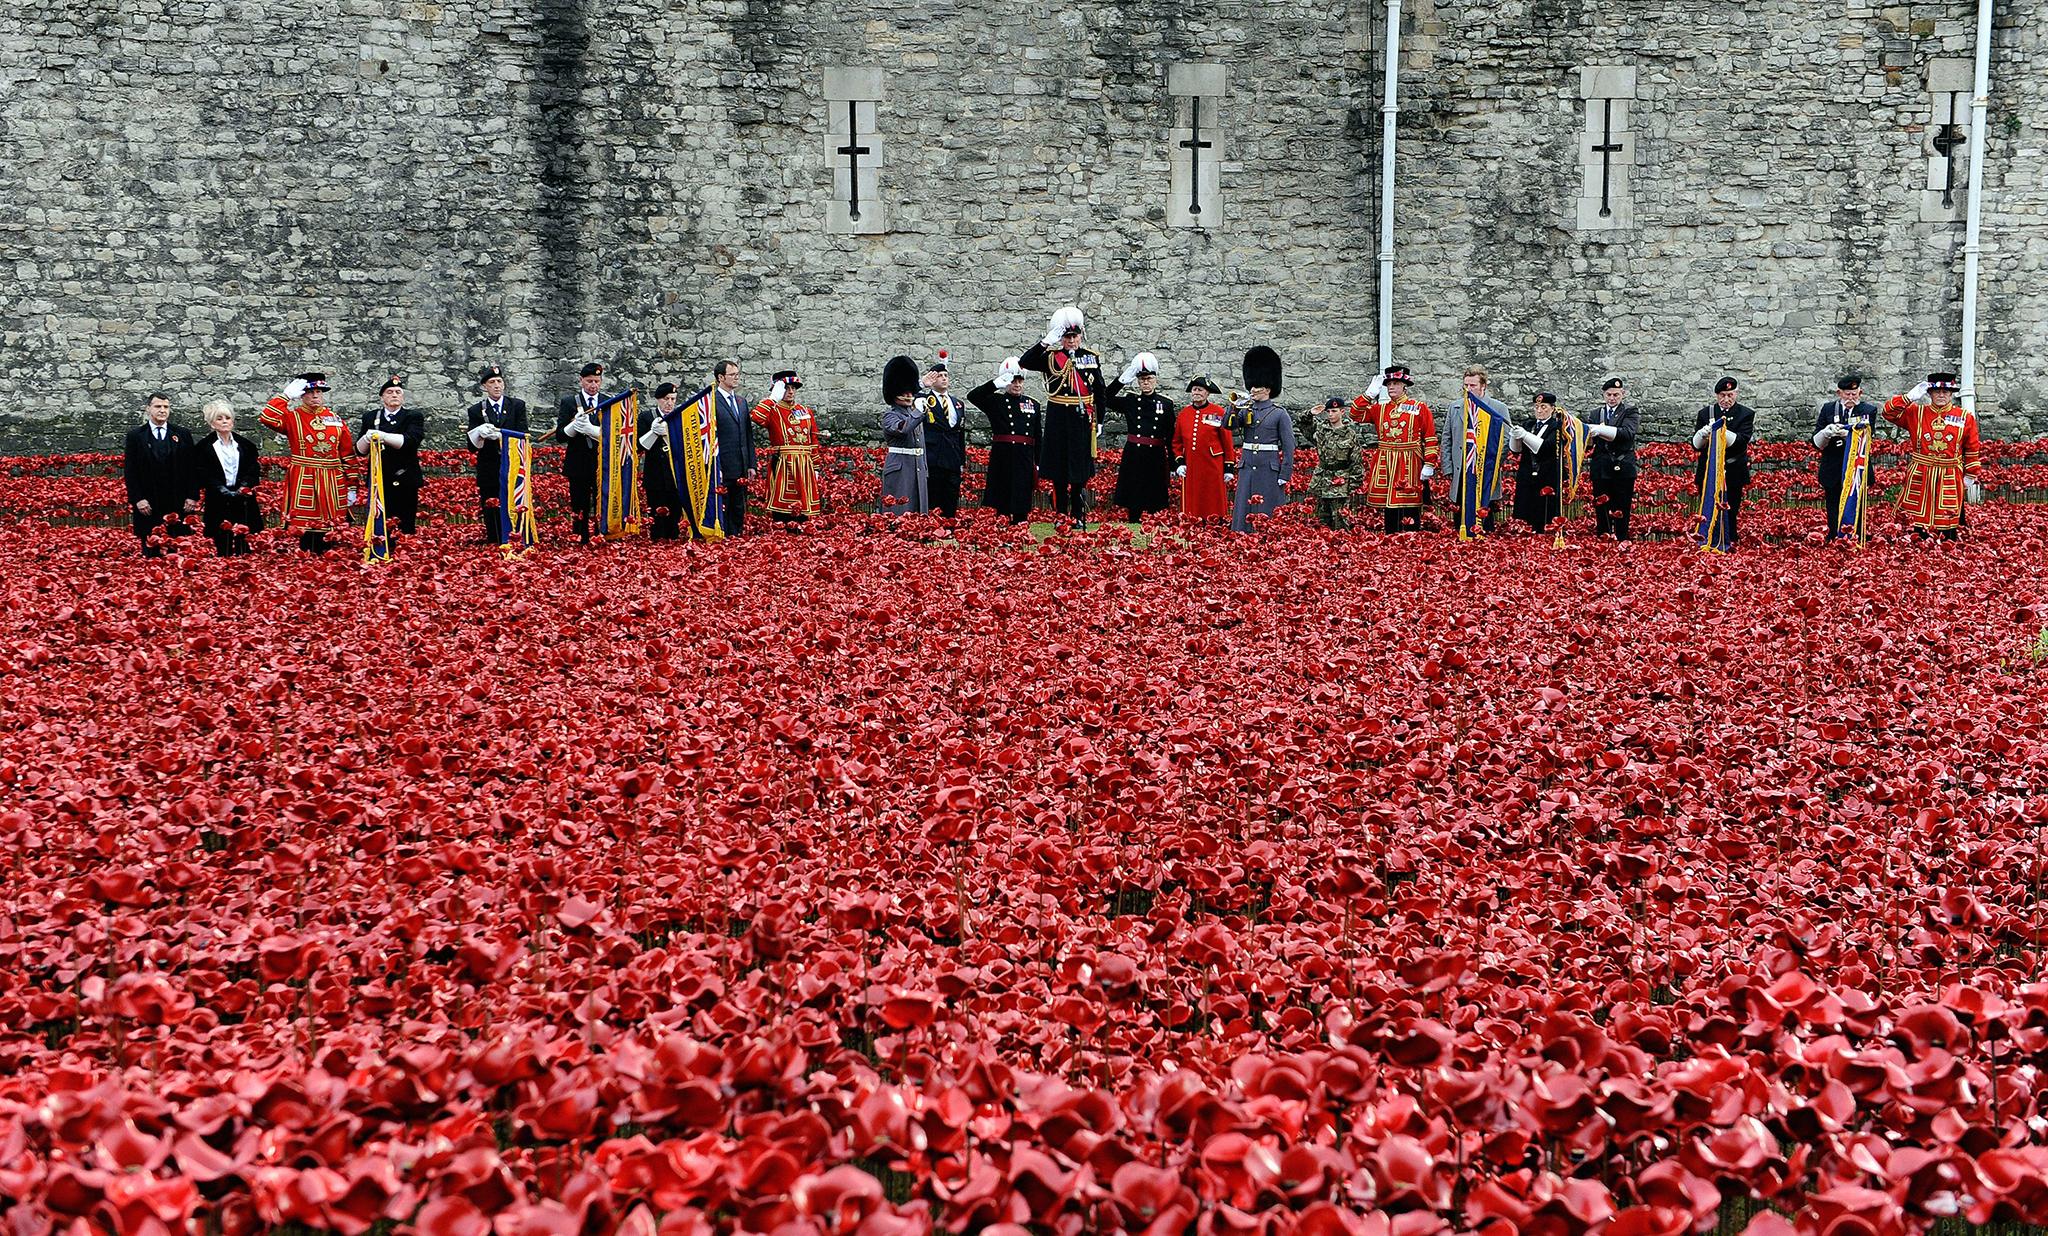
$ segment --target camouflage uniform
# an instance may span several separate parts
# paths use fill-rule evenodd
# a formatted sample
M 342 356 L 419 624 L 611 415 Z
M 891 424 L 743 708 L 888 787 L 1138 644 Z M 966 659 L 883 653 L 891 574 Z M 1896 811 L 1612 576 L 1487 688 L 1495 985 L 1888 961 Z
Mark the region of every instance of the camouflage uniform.
M 1326 527 L 1334 529 L 1349 527 L 1348 513 L 1364 490 L 1364 468 L 1366 453 L 1362 437 L 1362 428 L 1346 417 L 1333 424 L 1321 416 L 1315 418 L 1315 443 L 1319 459 L 1308 490 L 1315 502 L 1318 516 Z

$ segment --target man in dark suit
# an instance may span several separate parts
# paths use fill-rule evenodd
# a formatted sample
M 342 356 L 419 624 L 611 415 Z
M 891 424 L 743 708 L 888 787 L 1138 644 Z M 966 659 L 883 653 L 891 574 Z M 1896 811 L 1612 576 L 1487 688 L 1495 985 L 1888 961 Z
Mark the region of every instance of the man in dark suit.
M 221 557 L 249 553 L 248 535 L 265 527 L 256 489 L 261 479 L 260 450 L 253 441 L 234 432 L 235 418 L 232 408 L 223 400 L 205 406 L 203 415 L 212 432 L 192 448 L 192 473 L 203 499 L 203 525 Z
M 1696 464 L 1696 493 L 1703 489 L 1710 429 L 1715 420 L 1721 422 L 1722 431 L 1729 435 L 1725 459 L 1725 501 L 1729 545 L 1738 540 L 1738 522 L 1744 489 L 1750 477 L 1747 449 L 1753 434 L 1755 412 L 1737 400 L 1738 380 L 1724 376 L 1715 385 L 1715 400 L 1697 411 L 1693 446 L 1700 454 Z
M 523 400 L 505 396 L 506 383 L 501 367 L 487 364 L 480 372 L 479 383 L 484 398 L 469 407 L 466 414 L 467 437 L 475 453 L 475 480 L 478 492 L 479 518 L 486 544 L 498 546 L 504 539 L 506 514 L 497 503 L 501 455 L 500 430 L 528 431 L 529 411 Z
M 719 448 L 719 465 L 723 489 L 724 530 L 728 538 L 742 534 L 747 498 L 747 480 L 757 464 L 750 407 L 737 392 L 741 376 L 739 362 L 726 358 L 716 365 L 714 398 Z
M 602 433 L 593 417 L 599 405 L 604 366 L 592 361 L 581 368 L 578 392 L 562 397 L 558 404 L 555 434 L 565 445 L 564 474 L 568 481 L 575 534 L 585 545 L 590 542 L 590 524 L 595 502 L 597 474 L 597 446 Z
M 1881 413 L 1877 404 L 1863 399 L 1860 376 L 1849 374 L 1838 379 L 1836 398 L 1821 404 L 1812 441 L 1819 453 L 1818 476 L 1824 493 L 1830 541 L 1840 536 L 1840 505 L 1846 462 L 1846 445 L 1853 429 L 1859 426 L 1875 426 Z M 1876 491 L 1874 451 L 1866 463 L 1865 495 Z
M 1591 439 L 1589 467 L 1595 506 L 1597 536 L 1612 532 L 1618 542 L 1629 543 L 1633 500 L 1638 473 L 1636 442 L 1640 427 L 1640 412 L 1627 398 L 1624 379 L 1612 375 L 1603 382 L 1603 404 L 1584 418 L 1587 434 Z
M 414 533 L 422 478 L 418 454 L 424 434 L 424 415 L 405 407 L 404 376 L 393 374 L 380 389 L 380 406 L 364 412 L 354 444 L 358 454 L 367 455 L 373 442 L 381 444 L 386 516 L 406 535 Z
M 193 513 L 198 510 L 198 497 L 191 470 L 192 435 L 183 428 L 169 423 L 170 397 L 157 391 L 146 399 L 145 421 L 128 432 L 124 444 L 124 481 L 134 529 L 146 557 L 158 557 L 162 549 L 149 543 L 152 534 L 162 524 L 167 535 L 181 535 L 189 530 L 179 521 L 164 525 L 165 518 Z

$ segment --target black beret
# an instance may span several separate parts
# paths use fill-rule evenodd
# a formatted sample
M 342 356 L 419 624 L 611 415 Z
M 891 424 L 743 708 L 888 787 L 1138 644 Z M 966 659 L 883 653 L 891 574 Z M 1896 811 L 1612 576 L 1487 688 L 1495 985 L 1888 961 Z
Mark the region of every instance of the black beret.
M 380 395 L 384 392 L 393 389 L 404 389 L 405 383 L 403 375 L 392 374 L 379 390 Z
M 493 364 L 484 366 L 480 372 L 478 380 L 479 385 L 494 379 L 502 379 L 504 375 L 501 366 Z
M 1622 389 L 1625 388 L 1625 382 L 1623 378 L 1617 375 L 1608 377 L 1602 384 L 1602 390 Z
M 1553 392 L 1545 391 L 1539 391 L 1534 396 L 1534 402 L 1541 403 L 1555 407 L 1557 403 L 1557 398 Z
M 1837 390 L 1846 390 L 1861 389 L 1862 383 L 1861 378 L 1854 374 L 1845 374 L 1839 378 L 1836 384 Z
M 658 399 L 675 394 L 679 388 L 672 382 L 664 382 L 657 386 L 652 394 Z
M 1738 386 L 1737 380 L 1732 377 L 1723 377 L 1717 381 L 1713 390 L 1717 394 L 1736 390 Z
M 601 376 L 605 371 L 604 366 L 598 362 L 591 362 L 584 365 L 579 372 L 581 377 Z

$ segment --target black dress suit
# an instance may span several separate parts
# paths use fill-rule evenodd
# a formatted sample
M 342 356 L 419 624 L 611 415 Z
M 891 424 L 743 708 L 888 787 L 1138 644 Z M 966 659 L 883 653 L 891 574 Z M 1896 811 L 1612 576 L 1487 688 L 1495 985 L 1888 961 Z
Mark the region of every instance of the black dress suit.
M 1840 502 L 1846 459 L 1846 440 L 1830 440 L 1819 448 L 1818 477 L 1824 492 L 1830 540 L 1840 535 Z M 1861 401 L 1845 408 L 1839 398 L 1822 403 L 1815 425 L 1815 436 L 1834 425 L 1878 424 L 1880 412 L 1878 405 L 1869 401 Z M 1867 462 L 1865 494 L 1874 491 L 1876 471 L 1874 451 Z
M 222 556 L 249 552 L 248 534 L 262 530 L 265 525 L 255 488 L 260 482 L 262 472 L 259 447 L 249 439 L 237 433 L 232 437 L 238 452 L 235 475 L 227 476 L 216 449 L 217 435 L 211 435 L 193 445 L 190 455 L 192 472 L 201 493 L 204 529 Z
M 409 408 L 389 412 L 379 404 L 363 413 L 356 436 L 357 443 L 364 443 L 366 434 L 373 430 L 398 434 L 405 440 L 402 447 L 384 447 L 382 458 L 385 487 L 384 499 L 387 515 L 396 522 L 401 532 L 408 535 L 415 531 L 419 492 L 423 480 L 418 454 L 424 435 L 424 414 Z
M 727 538 L 740 536 L 744 526 L 748 480 L 756 466 L 757 458 L 751 407 L 736 390 L 730 394 L 714 387 L 713 393 L 719 448 L 719 465 L 724 495 L 723 509 L 724 527 Z
M 154 426 L 146 423 L 131 428 L 124 441 L 124 483 L 134 531 L 143 546 L 144 556 L 157 556 L 160 551 L 149 544 L 150 536 L 168 515 L 183 515 L 186 503 L 198 496 L 191 472 L 192 435 L 183 427 L 167 424 L 160 435 Z M 180 523 L 173 523 L 165 530 L 174 536 L 189 531 Z M 138 502 L 148 502 L 147 514 L 137 508 Z
M 1715 402 L 1702 407 L 1696 415 L 1695 431 L 1704 428 L 1717 418 L 1724 420 L 1724 427 L 1734 435 L 1726 451 L 1725 472 L 1727 523 L 1731 545 L 1737 540 L 1737 528 L 1743 493 L 1750 476 L 1748 446 L 1754 431 L 1755 412 L 1738 402 L 1724 413 Z M 1703 487 L 1707 453 L 1702 449 L 1695 467 L 1696 493 Z
M 504 512 L 493 503 L 497 500 L 502 447 L 495 441 L 487 441 L 479 445 L 471 443 L 475 454 L 475 477 L 478 493 L 479 519 L 487 544 L 498 545 L 504 536 Z M 465 434 L 485 424 L 490 424 L 502 430 L 529 431 L 529 409 L 523 400 L 507 397 L 499 403 L 483 400 L 470 406 L 466 413 Z
M 1640 427 L 1640 413 L 1634 404 L 1624 401 L 1611 408 L 1603 402 L 1583 417 L 1586 424 L 1611 426 L 1617 431 L 1612 441 L 1599 435 L 1592 438 L 1589 459 L 1597 534 L 1606 535 L 1611 531 L 1619 541 L 1629 541 L 1633 501 L 1638 472 L 1636 445 Z
M 562 398 L 558 403 L 555 431 L 565 448 L 563 470 L 569 485 L 575 535 L 587 542 L 589 538 L 590 521 L 595 502 L 598 456 L 596 440 L 584 435 L 570 433 L 569 428 L 581 409 L 593 412 L 603 396 L 589 396 L 580 391 Z

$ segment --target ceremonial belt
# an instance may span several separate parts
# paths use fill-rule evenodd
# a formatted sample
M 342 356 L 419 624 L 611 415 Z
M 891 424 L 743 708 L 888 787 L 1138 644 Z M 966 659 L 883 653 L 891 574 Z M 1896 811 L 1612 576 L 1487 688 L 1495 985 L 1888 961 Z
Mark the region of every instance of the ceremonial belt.
M 1092 401 L 1083 397 L 1074 395 L 1063 395 L 1055 394 L 1048 397 L 1050 403 L 1066 406 L 1088 406 Z
M 1164 445 L 1163 440 L 1157 437 L 1137 436 L 1129 436 L 1126 441 L 1128 445 L 1156 447 Z
M 1418 442 L 1414 443 L 1395 442 L 1391 443 L 1382 441 L 1377 448 L 1381 451 L 1411 453 L 1420 453 L 1423 449 L 1423 444 Z
M 1915 452 L 1908 454 L 1911 462 L 1933 466 L 1948 466 L 1961 467 L 1963 461 L 1959 458 L 1952 456 L 1932 456 Z
M 771 446 L 767 448 L 770 452 L 794 454 L 814 452 L 817 448 L 815 444 L 807 444 L 803 445 Z
M 342 461 L 337 458 L 329 456 L 310 456 L 295 454 L 290 454 L 287 458 L 288 464 L 301 465 L 333 465 L 338 467 Z
M 1240 450 L 1247 451 L 1279 452 L 1281 448 L 1275 444 L 1263 444 L 1245 443 L 1240 445 Z
M 1029 444 L 1035 440 L 1028 435 L 1012 434 L 1001 434 L 993 436 L 994 443 Z
M 912 448 L 890 447 L 886 449 L 889 454 L 917 457 L 923 456 L 927 452 L 922 448 Z

